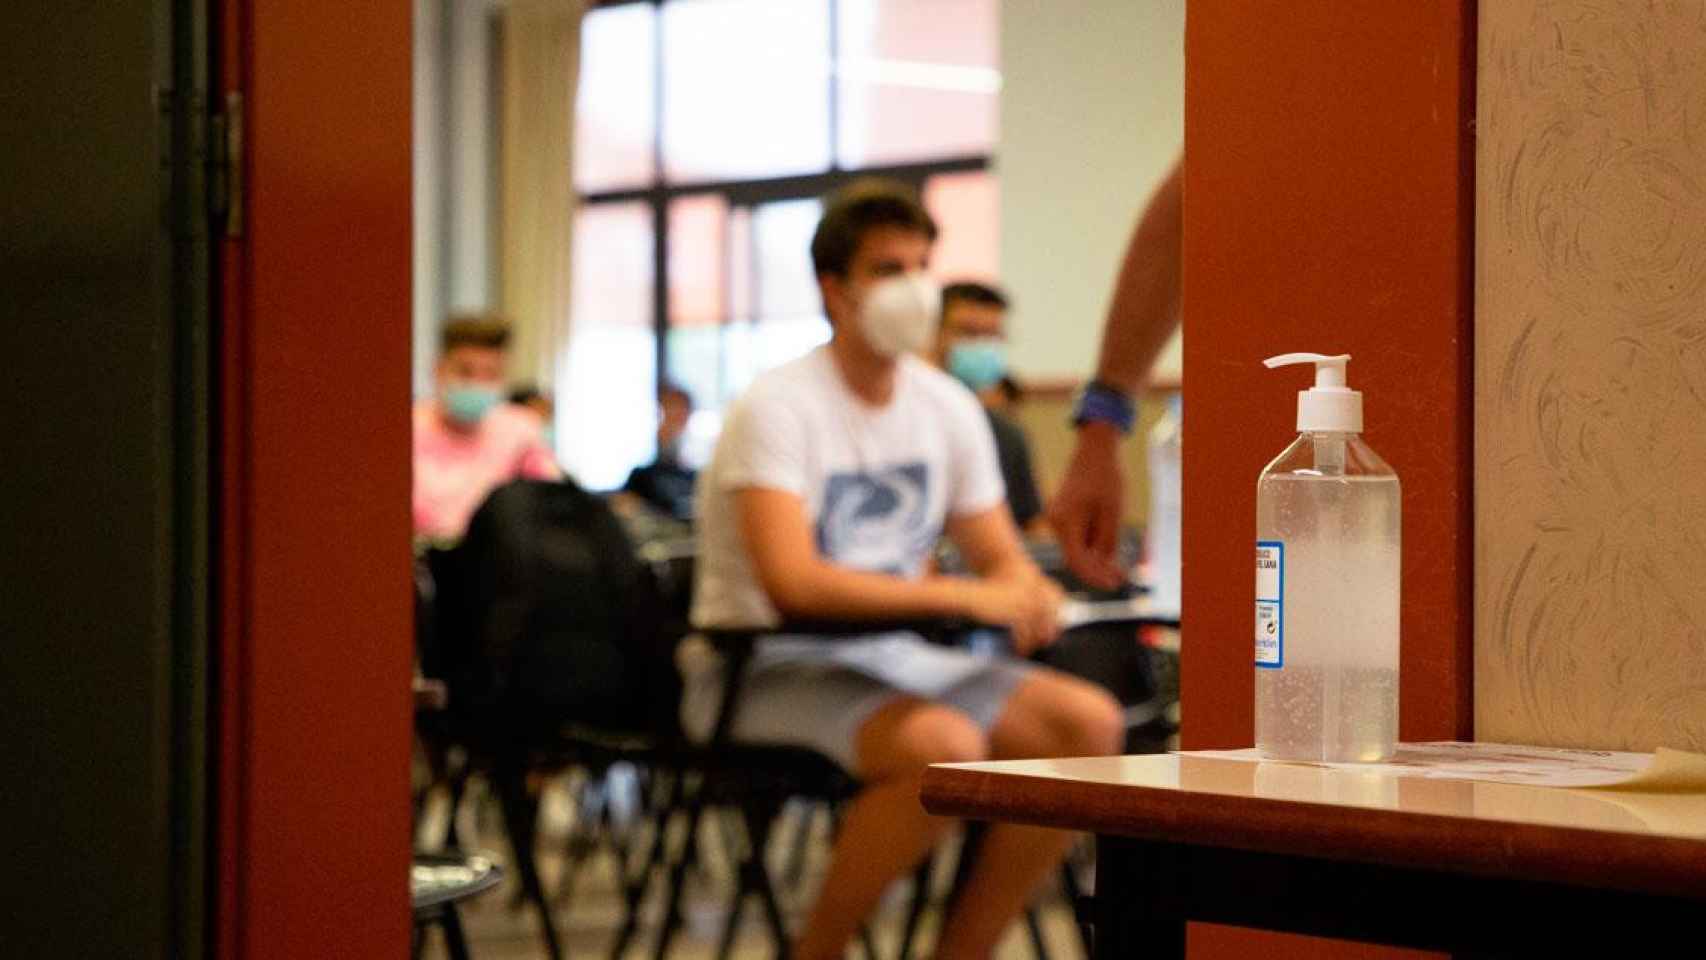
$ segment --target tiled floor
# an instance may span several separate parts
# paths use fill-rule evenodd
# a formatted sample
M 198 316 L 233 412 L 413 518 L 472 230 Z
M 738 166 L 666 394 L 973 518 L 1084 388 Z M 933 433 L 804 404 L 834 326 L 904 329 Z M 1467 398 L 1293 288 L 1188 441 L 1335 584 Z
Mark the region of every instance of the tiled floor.
M 555 910 L 556 924 L 567 954 L 581 958 L 606 956 L 622 914 L 611 856 L 604 854 L 586 862 L 578 872 L 571 902 Z M 512 873 L 505 885 L 462 907 L 463 922 L 475 960 L 529 960 L 544 956 L 534 909 L 511 907 L 516 887 Z M 707 865 L 691 883 L 684 928 L 671 951 L 673 960 L 699 960 L 713 957 L 730 884 L 725 858 L 718 853 L 716 842 L 701 845 Z M 565 858 L 561 854 L 573 815 L 566 791 L 556 782 L 548 787 L 542 809 L 542 867 L 548 888 L 556 888 Z M 816 890 L 825 862 L 825 826 L 820 816 L 813 824 L 814 840 L 794 882 L 777 882 L 778 892 L 791 929 L 796 927 Z M 1057 892 L 1048 894 L 1040 912 L 1050 960 L 1082 960 L 1083 948 L 1069 910 Z M 873 925 L 879 960 L 893 960 L 897 954 L 910 885 L 903 882 L 890 891 Z M 471 846 L 507 862 L 507 853 L 493 805 L 475 799 L 459 824 L 463 836 L 478 837 Z M 771 942 L 751 903 L 734 954 L 742 960 L 772 957 Z M 1036 955 L 1025 929 L 1016 923 L 996 955 L 1003 960 L 1032 960 Z M 649 956 L 662 904 L 652 902 L 638 942 L 628 956 Z M 426 843 L 443 834 L 442 804 L 432 804 L 423 818 L 422 839 Z M 915 956 L 926 956 L 939 914 L 933 909 L 926 916 Z M 427 958 L 446 957 L 436 933 L 428 937 Z M 773 857 L 773 876 L 785 876 L 786 866 Z

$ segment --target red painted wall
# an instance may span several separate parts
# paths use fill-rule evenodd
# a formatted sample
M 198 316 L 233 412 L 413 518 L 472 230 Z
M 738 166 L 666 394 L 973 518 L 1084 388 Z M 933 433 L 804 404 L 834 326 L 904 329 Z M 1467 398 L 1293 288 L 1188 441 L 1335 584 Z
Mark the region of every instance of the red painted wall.
M 408 899 L 411 616 L 409 554 L 411 5 L 401 0 L 358 4 L 313 0 L 274 3 L 228 0 L 221 7 L 222 82 L 244 91 L 246 199 L 244 234 L 222 250 L 220 587 L 217 954 L 226 958 L 401 957 L 409 944 Z
M 1247 746 L 1253 742 L 1253 596 L 1254 484 L 1260 469 L 1294 436 L 1295 396 L 1304 374 L 1264 371 L 1262 357 L 1295 350 L 1352 353 L 1351 384 L 1365 393 L 1366 440 L 1398 470 L 1404 491 L 1401 735 L 1405 740 L 1471 738 L 1471 549 L 1473 178 L 1475 2 L 1348 4 L 1319 0 L 1192 4 L 1187 19 L 1184 285 L 1186 400 L 1191 432 L 1184 460 L 1184 745 L 1188 748 Z M 1192 956 L 1317 956 L 1320 943 L 1192 927 Z M 1363 955 L 1366 949 L 1344 947 L 1333 955 Z

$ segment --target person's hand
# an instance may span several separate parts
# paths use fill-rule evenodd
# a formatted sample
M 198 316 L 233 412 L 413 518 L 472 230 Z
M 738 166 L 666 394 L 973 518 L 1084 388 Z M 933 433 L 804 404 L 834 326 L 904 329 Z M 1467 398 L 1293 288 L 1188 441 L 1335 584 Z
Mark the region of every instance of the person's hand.
M 1117 561 L 1118 534 L 1123 501 L 1123 479 L 1118 460 L 1119 432 L 1113 425 L 1092 421 L 1080 427 L 1072 460 L 1059 490 L 1049 506 L 1048 515 L 1059 539 L 1069 568 L 1086 584 L 1106 590 L 1117 589 L 1126 578 Z
M 1019 575 L 970 582 L 966 614 L 982 625 L 1005 628 L 1010 632 L 1015 652 L 1023 656 L 1052 643 L 1059 635 L 1059 610 L 1065 594 L 1054 582 L 1032 570 Z

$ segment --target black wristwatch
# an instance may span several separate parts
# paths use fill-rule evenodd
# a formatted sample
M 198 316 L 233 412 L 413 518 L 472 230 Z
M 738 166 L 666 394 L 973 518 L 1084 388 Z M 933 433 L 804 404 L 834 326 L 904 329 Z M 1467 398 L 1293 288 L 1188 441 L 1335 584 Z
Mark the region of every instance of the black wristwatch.
M 1126 392 L 1097 380 L 1092 380 L 1081 389 L 1074 406 L 1072 421 L 1075 428 L 1091 421 L 1108 423 L 1119 429 L 1122 434 L 1130 434 L 1136 422 L 1136 406 L 1133 400 Z

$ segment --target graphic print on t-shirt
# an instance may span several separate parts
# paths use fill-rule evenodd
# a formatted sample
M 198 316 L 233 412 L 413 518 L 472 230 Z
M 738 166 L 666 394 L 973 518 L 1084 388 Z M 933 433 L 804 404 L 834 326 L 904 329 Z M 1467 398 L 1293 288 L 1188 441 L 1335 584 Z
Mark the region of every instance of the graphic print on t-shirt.
M 819 550 L 824 557 L 841 566 L 865 571 L 912 576 L 937 536 L 928 524 L 929 470 L 924 462 L 913 462 L 884 469 L 830 474 L 826 483 L 817 532 Z

